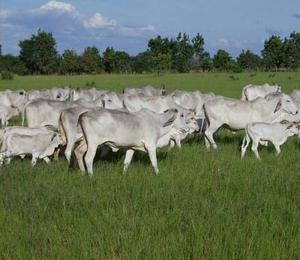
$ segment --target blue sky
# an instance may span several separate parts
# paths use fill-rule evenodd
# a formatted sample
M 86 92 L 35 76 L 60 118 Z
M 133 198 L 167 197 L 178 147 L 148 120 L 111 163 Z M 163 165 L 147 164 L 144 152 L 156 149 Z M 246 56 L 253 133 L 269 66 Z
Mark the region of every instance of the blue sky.
M 135 54 L 146 49 L 148 39 L 157 35 L 161 35 L 165 37 L 176 37 L 179 31 L 187 32 L 190 36 L 194 36 L 198 32 L 204 36 L 206 50 L 213 54 L 217 49 L 226 49 L 232 56 L 236 56 L 243 49 L 249 49 L 257 53 L 262 49 L 264 40 L 272 34 L 276 34 L 283 37 L 287 36 L 293 31 L 300 31 L 300 0 L 294 0 L 211 0 L 207 1 L 199 0 L 153 0 L 149 1 L 137 0 L 63 0 L 59 1 L 35 0 L 2 0 L 0 4 L 0 41 L 3 53 L 19 54 L 18 42 L 36 32 L 38 28 L 52 32 L 57 41 L 58 49 L 61 53 L 64 49 L 74 49 L 80 53 L 87 46 L 94 45 L 102 51 L 109 45 L 119 50 L 125 50 L 131 54 Z

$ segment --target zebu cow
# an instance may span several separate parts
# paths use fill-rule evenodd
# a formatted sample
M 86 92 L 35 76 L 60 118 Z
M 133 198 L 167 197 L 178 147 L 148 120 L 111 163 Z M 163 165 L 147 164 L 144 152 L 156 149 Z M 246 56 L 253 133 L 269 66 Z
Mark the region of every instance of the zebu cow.
M 28 135 L 47 134 L 54 134 L 56 133 L 54 127 L 50 126 L 48 126 L 32 128 L 17 126 L 10 126 L 12 127 L 7 127 L 3 129 L 0 130 L 0 144 L 2 144 L 1 149 L 1 151 L 4 151 L 3 144 L 2 145 L 3 140 L 7 138 L 7 136 L 12 135 L 10 134 Z M 50 161 L 49 158 L 45 157 L 46 158 L 42 158 L 48 163 Z M 24 158 L 23 154 L 21 157 Z
M 59 101 L 39 99 L 33 101 L 26 106 L 25 111 L 27 122 L 28 127 L 36 127 L 48 125 L 51 125 L 57 128 L 58 127 L 59 119 L 61 112 L 66 109 L 73 107 L 91 107 L 102 106 L 102 100 L 87 101 L 80 99 L 72 102 L 66 101 Z
M 290 95 L 293 99 L 295 101 L 298 103 L 300 103 L 300 90 L 293 90 L 291 94 Z
M 274 92 L 281 93 L 281 87 L 277 85 L 270 85 L 266 83 L 267 84 L 261 85 L 253 85 L 251 84 L 244 87 L 242 91 L 242 95 L 241 100 L 246 101 L 246 100 L 251 101 L 259 97 L 264 97 L 269 94 Z
M 10 106 L 0 105 L 0 116 L 1 124 L 2 126 L 6 126 L 8 125 L 8 121 L 14 116 L 18 116 L 19 115 L 19 111 L 16 107 Z
M 27 100 L 27 92 L 26 94 L 25 90 L 19 90 L 15 91 L 8 90 L 4 91 L 0 91 L 0 105 L 4 105 L 8 107 L 13 106 L 18 108 L 20 112 L 22 110 Z
M 202 93 L 199 91 L 183 91 L 177 90 L 173 92 L 170 95 L 175 103 L 180 106 L 186 109 L 194 110 L 196 114 L 196 117 L 198 121 L 199 129 L 201 133 L 205 131 L 206 127 L 206 123 L 204 111 L 203 106 L 206 102 L 214 98 L 216 96 L 212 93 Z
M 184 114 L 184 116 L 186 120 L 186 122 L 190 120 L 191 119 L 193 119 L 197 120 L 197 117 L 195 111 L 186 109 L 176 104 L 173 100 L 171 96 L 160 96 L 148 97 L 136 95 L 132 96 L 128 96 L 124 95 L 124 107 L 129 110 L 127 111 L 133 112 L 137 112 L 141 110 L 142 109 L 148 109 L 154 112 L 158 113 L 162 113 L 162 112 L 167 110 L 168 109 L 176 109 Z M 197 127 L 193 128 L 191 126 L 189 134 L 199 130 L 198 124 Z M 183 135 L 181 135 L 177 137 L 179 138 L 175 138 L 178 142 L 178 140 L 182 140 Z M 181 144 L 177 142 L 178 146 Z
M 92 88 L 90 89 L 73 89 L 71 92 L 71 100 L 74 101 L 78 100 L 79 99 L 83 99 L 87 101 L 93 101 L 98 99 L 104 94 L 109 91 L 105 90 L 97 90 L 96 88 Z
M 28 101 L 31 101 L 37 99 L 43 99 L 61 101 L 65 101 L 69 99 L 70 97 L 70 91 L 71 91 L 69 87 L 59 88 L 55 88 L 57 87 L 49 89 L 33 90 L 29 91 L 27 97 Z
M 255 155 L 258 160 L 260 157 L 257 150 L 258 146 L 261 141 L 267 141 L 271 142 L 274 146 L 278 156 L 281 151 L 280 146 L 284 144 L 290 136 L 295 136 L 293 135 L 299 134 L 300 124 L 298 123 L 283 121 L 284 122 L 268 123 L 251 123 L 246 126 L 245 131 L 245 135 L 241 149 L 241 158 L 243 158 L 251 140 L 252 142 L 252 148 L 251 148 Z
M 103 103 L 103 107 L 109 109 L 120 109 L 124 108 L 123 103 L 123 96 L 111 91 L 108 91 L 100 96 L 100 100 L 101 99 Z
M 293 101 L 291 97 L 285 94 L 279 94 L 277 95 L 271 95 L 268 99 L 262 98 L 258 98 L 253 101 L 244 101 L 223 97 L 217 97 L 204 105 L 205 112 L 209 125 L 205 132 L 205 142 L 208 149 L 212 143 L 213 148 L 218 148 L 213 138 L 213 134 L 222 126 L 225 125 L 233 130 L 237 130 L 244 129 L 247 124 L 254 122 L 266 122 L 266 123 L 284 120 L 287 114 L 298 114 L 298 107 Z
M 128 95 L 136 95 L 153 96 L 159 96 L 164 95 L 166 94 L 165 87 L 161 88 L 162 89 L 152 87 L 151 85 L 149 85 L 139 88 L 132 88 L 128 87 L 123 89 L 123 94 Z
M 84 134 L 83 140 L 76 149 L 75 152 L 81 170 L 86 171 L 83 162 L 83 157 L 86 151 L 86 154 L 84 160 L 86 164 L 88 173 L 92 175 L 93 173 L 93 161 L 98 145 L 105 144 L 109 146 L 114 150 L 117 150 L 122 147 L 126 148 L 127 150 L 124 162 L 124 172 L 126 171 L 131 161 L 135 150 L 140 150 L 148 153 L 148 154 L 156 175 L 159 171 L 157 165 L 156 150 L 158 139 L 170 131 L 176 121 L 179 128 L 186 132 L 190 129 L 185 124 L 184 117 L 177 117 L 178 111 L 176 110 L 168 110 L 161 114 L 158 114 L 145 109 L 135 113 L 113 110 L 101 109 L 98 111 L 90 111 L 81 115 L 79 122 Z
M 31 154 L 32 156 L 32 162 L 31 160 L 32 167 L 34 167 L 38 158 L 42 159 L 46 158 L 54 153 L 55 149 L 60 145 L 60 141 L 59 137 L 57 133 L 42 133 L 34 135 L 25 135 L 14 133 L 8 135 L 4 138 L 0 155 L 0 165 L 4 164 L 3 163 L 4 159 L 10 159 L 14 156 L 18 156 L 22 155 Z M 9 164 L 10 160 L 8 160 Z

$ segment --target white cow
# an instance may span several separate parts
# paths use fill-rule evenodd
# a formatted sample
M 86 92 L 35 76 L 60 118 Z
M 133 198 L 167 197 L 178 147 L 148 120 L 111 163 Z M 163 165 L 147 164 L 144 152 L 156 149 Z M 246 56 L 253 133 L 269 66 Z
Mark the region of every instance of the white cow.
M 196 111 L 196 114 L 198 118 L 204 118 L 204 114 L 203 105 L 208 101 L 214 98 L 216 96 L 212 93 L 202 93 L 199 91 L 183 91 L 177 90 L 173 92 L 170 95 L 176 104 L 186 109 L 191 109 Z
M 293 99 L 295 101 L 298 103 L 300 103 L 300 90 L 295 90 L 297 89 L 293 90 L 291 94 L 290 95 Z
M 66 109 L 73 107 L 91 107 L 102 106 L 102 102 L 100 98 L 100 100 L 88 101 L 81 99 L 74 101 L 60 101 L 48 100 L 38 99 L 33 101 L 26 105 L 25 112 L 28 127 L 36 127 L 48 125 L 52 125 L 57 128 L 58 127 L 59 119 L 61 112 Z
M 73 89 L 71 92 L 71 100 L 74 101 L 78 100 L 79 99 L 83 99 L 87 101 L 93 101 L 99 99 L 101 96 L 102 95 L 109 91 L 107 90 L 97 90 L 96 88 L 92 88 L 90 89 Z
M 22 109 L 26 103 L 27 101 L 27 95 L 26 91 L 21 89 L 22 90 L 12 91 L 10 90 L 0 91 L 0 105 L 4 105 L 9 107 L 12 106 L 16 107 L 20 110 L 18 111 L 22 111 Z
M 103 103 L 103 107 L 109 109 L 120 109 L 124 108 L 123 101 L 123 95 L 120 95 L 114 92 L 110 91 L 108 91 L 100 96 L 100 100 L 101 99 Z
M 30 154 L 32 155 L 32 162 L 31 160 L 32 167 L 34 167 L 38 159 L 42 159 L 46 158 L 54 153 L 55 149 L 61 144 L 60 139 L 57 133 L 51 133 L 31 135 L 25 135 L 13 133 L 9 135 L 3 140 L 2 149 L 0 156 L 0 165 L 2 165 L 5 159 L 9 159 L 15 156 L 20 156 Z
M 8 125 L 8 121 L 14 116 L 18 116 L 19 115 L 19 111 L 16 107 L 10 106 L 0 105 L 0 116 L 1 124 L 2 126 L 6 126 Z
M 75 150 L 75 153 L 81 170 L 86 171 L 83 162 L 83 155 L 86 153 L 84 160 L 89 174 L 93 174 L 93 162 L 97 148 L 100 144 L 106 144 L 114 150 L 117 150 L 122 147 L 127 148 L 124 164 L 124 171 L 126 171 L 132 159 L 135 150 L 140 150 L 148 153 L 148 154 L 156 175 L 159 171 L 157 166 L 156 149 L 158 140 L 171 130 L 176 121 L 177 126 L 184 131 L 188 131 L 189 129 L 185 124 L 184 117 L 177 117 L 178 111 L 176 110 L 168 110 L 164 113 L 158 114 L 145 109 L 135 113 L 126 112 L 114 110 L 101 109 L 98 111 L 90 111 L 82 115 L 79 120 L 84 136 L 83 140 Z
M 284 120 L 286 115 L 291 114 L 298 114 L 298 107 L 293 101 L 291 97 L 285 94 L 271 95 L 268 99 L 262 98 L 258 98 L 253 101 L 242 101 L 240 100 L 222 97 L 217 97 L 204 105 L 205 112 L 209 125 L 205 132 L 205 142 L 208 149 L 212 143 L 213 148 L 218 148 L 213 138 L 213 134 L 222 126 L 225 125 L 232 130 L 240 130 L 245 128 L 247 124 L 254 122 L 267 122 L 267 123 Z
M 274 92 L 281 93 L 281 86 L 277 85 L 270 85 L 266 83 L 267 84 L 261 85 L 254 85 L 250 84 L 244 87 L 242 91 L 242 95 L 241 100 L 246 101 L 246 100 L 251 101 L 259 97 L 264 97 L 269 94 Z
M 69 99 L 70 97 L 70 93 L 71 91 L 69 87 L 59 88 L 55 88 L 57 87 L 49 89 L 34 90 L 28 91 L 27 98 L 28 101 L 31 101 L 37 99 L 43 99 L 61 101 L 65 101 Z
M 287 141 L 288 137 L 293 136 L 299 134 L 300 124 L 298 123 L 283 121 L 284 122 L 268 123 L 251 123 L 246 126 L 245 131 L 245 135 L 241 149 L 241 158 L 243 158 L 251 140 L 252 142 L 252 150 L 258 159 L 260 159 L 257 149 L 261 141 L 268 141 L 272 143 L 276 150 L 278 156 L 281 151 L 279 147 Z
M 136 95 L 153 96 L 159 96 L 164 95 L 166 94 L 165 87 L 161 88 L 162 89 L 153 87 L 150 85 L 148 85 L 140 88 L 128 87 L 124 89 L 123 90 L 123 94 L 128 95 Z

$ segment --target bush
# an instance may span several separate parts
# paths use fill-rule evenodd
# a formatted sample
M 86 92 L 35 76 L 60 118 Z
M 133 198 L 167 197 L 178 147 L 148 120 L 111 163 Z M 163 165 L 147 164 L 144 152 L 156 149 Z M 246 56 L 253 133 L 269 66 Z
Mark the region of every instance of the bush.
M 8 71 L 2 71 L 1 74 L 1 80 L 13 80 L 14 75 L 13 74 L 12 72 Z

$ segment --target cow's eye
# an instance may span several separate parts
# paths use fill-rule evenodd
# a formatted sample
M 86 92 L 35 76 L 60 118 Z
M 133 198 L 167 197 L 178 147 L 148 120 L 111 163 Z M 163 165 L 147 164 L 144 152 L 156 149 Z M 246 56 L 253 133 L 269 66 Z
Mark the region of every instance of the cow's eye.
M 184 115 L 182 113 L 180 117 L 184 117 Z
M 109 99 L 108 102 L 112 102 L 113 101 Z
M 289 100 L 287 100 L 287 102 L 292 102 Z

